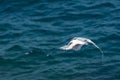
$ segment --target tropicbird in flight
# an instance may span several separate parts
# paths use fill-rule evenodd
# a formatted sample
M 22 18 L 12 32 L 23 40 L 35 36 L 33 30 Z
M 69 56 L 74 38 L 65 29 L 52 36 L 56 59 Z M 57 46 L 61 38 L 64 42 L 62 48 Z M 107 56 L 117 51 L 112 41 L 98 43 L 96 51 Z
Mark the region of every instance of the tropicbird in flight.
M 72 50 L 70 49 L 75 50 L 79 50 L 83 45 L 87 45 L 88 43 L 92 43 L 95 47 L 99 49 L 102 54 L 104 52 L 91 40 L 86 38 L 80 37 L 74 37 L 67 45 L 60 47 L 60 49 L 65 50 Z

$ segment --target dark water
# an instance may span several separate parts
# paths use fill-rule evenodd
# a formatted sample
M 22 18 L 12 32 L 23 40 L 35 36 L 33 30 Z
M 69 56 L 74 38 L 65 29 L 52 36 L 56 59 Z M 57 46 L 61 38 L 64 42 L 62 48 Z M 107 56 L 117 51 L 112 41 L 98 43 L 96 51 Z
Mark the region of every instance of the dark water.
M 0 80 L 120 80 L 120 0 L 0 0 Z M 101 54 L 94 46 L 90 45 L 82 47 L 82 49 L 78 51 L 64 51 L 57 49 L 67 43 L 71 38 L 76 36 L 81 37 L 85 37 L 93 40 L 104 52 L 105 57 L 102 64 L 101 59 Z M 27 55 L 24 53 L 31 53 Z

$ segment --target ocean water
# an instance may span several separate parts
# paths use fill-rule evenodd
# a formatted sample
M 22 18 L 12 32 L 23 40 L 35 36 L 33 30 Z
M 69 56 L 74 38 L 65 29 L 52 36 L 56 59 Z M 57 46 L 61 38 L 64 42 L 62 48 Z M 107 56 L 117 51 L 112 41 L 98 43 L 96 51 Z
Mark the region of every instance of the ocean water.
M 120 0 L 0 0 L 0 80 L 120 80 Z M 69 42 L 70 39 L 77 36 L 78 37 L 84 37 L 88 38 L 92 40 L 102 49 L 104 53 L 104 57 L 101 62 L 101 55 L 98 49 L 96 49 L 93 45 L 83 46 L 81 50 L 77 51 L 63 51 L 58 48 L 62 46 Z

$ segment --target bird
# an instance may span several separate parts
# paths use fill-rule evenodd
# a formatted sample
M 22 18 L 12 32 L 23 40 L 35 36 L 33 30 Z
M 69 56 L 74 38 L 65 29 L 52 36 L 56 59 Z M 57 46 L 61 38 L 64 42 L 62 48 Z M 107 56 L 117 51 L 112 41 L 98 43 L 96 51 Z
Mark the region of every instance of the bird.
M 100 53 L 102 54 L 101 59 L 103 64 L 103 62 L 104 54 L 102 50 L 100 49 L 102 48 L 100 48 L 91 40 L 87 38 L 81 37 L 76 37 L 72 38 L 68 44 L 61 47 L 60 48 L 60 49 L 65 50 L 73 50 L 78 51 L 76 50 L 82 49 L 80 48 L 84 45 L 88 45 L 88 43 L 90 43 L 94 45 L 98 50 L 99 48 Z
M 70 42 L 68 44 L 61 47 L 60 48 L 60 49 L 65 50 L 77 50 L 82 49 L 80 48 L 84 45 L 88 45 L 88 43 L 90 43 L 94 45 L 95 47 L 99 49 L 102 54 L 104 52 L 91 40 L 87 38 L 81 37 L 75 37 L 73 38 L 72 38 Z

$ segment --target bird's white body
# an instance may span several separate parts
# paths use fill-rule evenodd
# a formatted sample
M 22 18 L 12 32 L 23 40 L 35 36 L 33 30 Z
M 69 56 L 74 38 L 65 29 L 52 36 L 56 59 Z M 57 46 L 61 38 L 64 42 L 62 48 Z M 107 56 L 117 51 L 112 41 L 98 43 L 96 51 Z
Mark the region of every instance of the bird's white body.
M 66 45 L 59 48 L 65 50 L 69 50 L 72 49 L 76 50 L 80 48 L 81 46 L 86 44 L 92 40 L 86 39 L 88 38 L 75 37 Z
M 65 50 L 70 50 L 71 49 L 76 50 L 80 49 L 83 45 L 88 45 L 86 44 L 91 43 L 101 51 L 101 53 L 103 53 L 101 49 L 92 41 L 89 39 L 81 37 L 74 37 L 67 45 L 60 47 L 60 49 Z
M 87 45 L 88 43 L 92 43 L 95 47 L 99 49 L 102 54 L 102 60 L 104 55 L 103 52 L 94 42 L 89 39 L 80 37 L 74 37 L 67 45 L 60 47 L 60 49 L 65 50 L 72 50 L 70 49 L 75 50 L 79 50 L 83 45 Z

